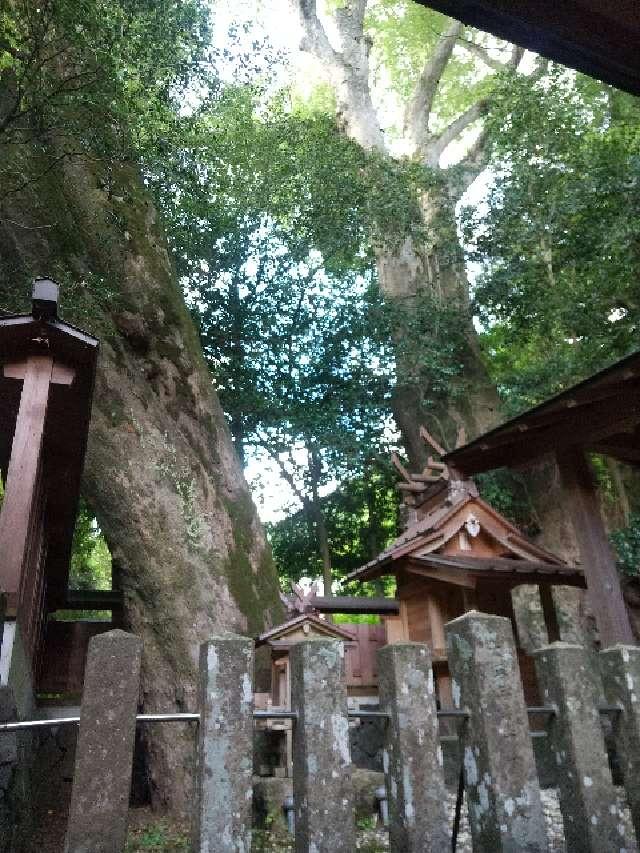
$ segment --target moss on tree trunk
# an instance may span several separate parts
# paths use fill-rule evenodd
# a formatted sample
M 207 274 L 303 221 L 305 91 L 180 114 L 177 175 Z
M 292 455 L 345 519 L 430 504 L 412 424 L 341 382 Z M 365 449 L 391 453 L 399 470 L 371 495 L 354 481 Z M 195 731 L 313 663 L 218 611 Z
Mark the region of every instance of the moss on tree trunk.
M 145 711 L 195 710 L 195 678 L 199 644 L 213 634 L 229 630 L 252 636 L 281 618 L 277 576 L 194 329 L 177 282 L 154 207 L 135 169 L 128 165 L 112 166 L 109 172 L 91 163 L 63 160 L 19 193 L 0 199 L 0 309 L 24 310 L 32 276 L 47 274 L 62 283 L 62 314 L 102 339 L 85 471 L 84 494 L 97 516 L 120 572 L 128 627 L 145 641 L 141 702 Z M 189 810 L 193 733 L 176 725 L 150 728 L 147 737 L 151 785 L 155 804 L 181 813 Z M 27 180 L 37 177 L 49 161 L 26 144 L 10 152 Z

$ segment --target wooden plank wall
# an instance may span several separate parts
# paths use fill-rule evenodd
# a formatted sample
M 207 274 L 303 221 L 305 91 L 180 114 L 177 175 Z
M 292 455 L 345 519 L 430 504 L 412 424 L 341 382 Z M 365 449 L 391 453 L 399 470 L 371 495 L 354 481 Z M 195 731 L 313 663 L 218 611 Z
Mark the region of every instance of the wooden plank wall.
M 377 685 L 376 651 L 386 643 L 385 629 L 383 624 L 351 624 L 342 626 L 354 636 L 354 645 L 345 647 L 345 662 L 347 687 L 365 687 Z
M 110 622 L 66 622 L 52 620 L 46 623 L 42 665 L 40 669 L 40 677 L 37 684 L 37 692 L 42 693 L 80 694 L 83 688 L 85 664 L 89 640 L 94 636 L 113 629 L 114 625 Z

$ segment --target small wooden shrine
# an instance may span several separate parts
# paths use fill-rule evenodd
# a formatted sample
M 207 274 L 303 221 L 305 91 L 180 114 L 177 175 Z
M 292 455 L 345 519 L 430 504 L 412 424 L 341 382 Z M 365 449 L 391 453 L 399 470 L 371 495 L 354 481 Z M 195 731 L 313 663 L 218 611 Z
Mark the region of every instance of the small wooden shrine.
M 316 588 L 315 583 L 307 593 L 298 585 L 294 585 L 292 595 L 280 596 L 287 609 L 288 619 L 260 635 L 256 640 L 256 647 L 267 645 L 271 653 L 271 692 L 268 699 L 271 707 L 290 708 L 290 688 L 289 651 L 294 644 L 306 639 L 325 638 L 340 640 L 345 644 L 345 674 L 349 698 L 368 697 L 377 693 L 376 651 L 385 641 L 383 625 L 369 624 L 336 624 L 323 618 L 314 606 Z
M 328 638 L 343 642 L 345 651 L 345 674 L 349 708 L 357 708 L 361 705 L 377 704 L 378 678 L 376 663 L 376 650 L 385 643 L 385 633 L 383 624 L 356 624 L 340 625 L 324 619 L 313 605 L 316 593 L 315 583 L 307 593 L 298 585 L 294 585 L 292 594 L 281 598 L 287 610 L 287 620 L 256 637 L 256 647 L 266 646 L 270 649 L 271 663 L 271 690 L 268 694 L 255 693 L 256 708 L 267 710 L 289 710 L 291 706 L 291 687 L 289 654 L 292 646 L 303 640 Z M 274 736 L 280 735 L 280 740 L 272 744 L 272 751 L 277 757 L 279 771 L 291 776 L 292 758 L 292 730 L 290 720 L 259 721 L 258 727 Z
M 512 621 L 516 638 L 517 632 L 511 597 L 512 588 L 524 584 L 536 584 L 539 588 L 549 640 L 560 639 L 551 592 L 552 585 L 586 586 L 583 573 L 529 540 L 510 522 L 480 497 L 473 481 L 452 478 L 446 465 L 432 459 L 420 475 L 410 475 L 396 459 L 396 464 L 404 477 L 398 488 L 403 491 L 408 522 L 405 532 L 378 557 L 349 576 L 350 580 L 368 581 L 388 574 L 396 577 L 399 614 L 384 616 L 387 642 L 418 641 L 431 646 L 440 701 L 444 706 L 451 701 L 444 629 L 445 623 L 473 609 L 504 616 Z M 535 699 L 535 678 L 531 661 L 520 651 L 524 685 L 531 701 Z
M 19 709 L 25 710 L 33 700 L 33 690 L 42 657 L 44 635 L 48 614 L 67 604 L 70 557 L 89 422 L 98 347 L 97 340 L 57 317 L 58 286 L 47 279 L 35 281 L 31 314 L 0 317 L 0 471 L 5 488 L 0 515 L 0 588 L 6 596 L 6 614 L 2 650 L 2 682 L 14 686 Z

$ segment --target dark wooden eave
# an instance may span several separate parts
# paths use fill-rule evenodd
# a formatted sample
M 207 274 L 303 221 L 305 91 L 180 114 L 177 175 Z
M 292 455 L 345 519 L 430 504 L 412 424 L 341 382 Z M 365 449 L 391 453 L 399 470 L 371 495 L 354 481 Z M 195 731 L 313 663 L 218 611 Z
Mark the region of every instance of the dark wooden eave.
M 65 606 L 72 542 L 80 490 L 98 351 L 98 340 L 59 319 L 37 319 L 31 315 L 0 317 L 0 472 L 6 478 L 22 389 L 22 381 L 3 376 L 4 364 L 14 364 L 34 355 L 50 354 L 54 360 L 75 370 L 75 379 L 71 385 L 51 384 L 43 441 L 44 481 L 47 492 L 46 522 L 47 555 L 45 568 L 48 589 L 47 610 Z
M 430 7 L 473 26 L 526 48 L 633 94 L 640 95 L 640 3 L 634 0 L 563 0 L 559 3 L 548 0 L 417 0 L 423 5 Z
M 352 596 L 317 596 L 310 600 L 310 605 L 319 612 L 329 613 L 372 614 L 395 614 L 399 612 L 399 603 L 396 599 L 380 597 Z
M 529 584 L 550 584 L 586 587 L 586 582 L 582 571 L 572 566 L 561 564 L 550 564 L 539 561 L 535 561 L 496 557 L 488 558 L 450 556 L 432 554 L 423 556 L 411 556 L 406 559 L 408 563 L 415 566 L 439 570 L 443 569 L 464 572 L 478 579 L 497 581 L 514 585 Z
M 526 464 L 547 453 L 557 453 L 571 447 L 579 447 L 588 452 L 600 453 L 634 466 L 640 466 L 640 350 L 511 420 L 447 455 L 444 461 L 464 477 L 501 467 L 517 467 Z

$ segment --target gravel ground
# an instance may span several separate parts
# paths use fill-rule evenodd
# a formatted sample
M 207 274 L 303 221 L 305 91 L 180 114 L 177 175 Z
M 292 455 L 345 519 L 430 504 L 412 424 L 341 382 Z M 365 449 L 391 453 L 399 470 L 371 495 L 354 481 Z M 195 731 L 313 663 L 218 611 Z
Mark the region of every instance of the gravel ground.
M 542 800 L 549 842 L 549 853 L 573 853 L 568 851 L 564 839 L 563 821 L 560 811 L 557 790 L 542 790 Z M 389 850 L 388 834 L 383 828 L 358 831 L 357 849 L 369 853 L 378 853 Z M 291 853 L 293 846 L 287 838 L 277 837 L 270 837 L 268 833 L 262 833 L 255 853 Z M 634 835 L 629 810 L 622 795 L 618 794 L 618 806 L 626 831 L 626 853 L 638 853 L 638 848 L 634 840 Z M 463 805 L 457 849 L 458 853 L 472 853 L 470 833 L 466 810 Z M 452 826 L 455 806 L 455 795 L 450 793 L 448 802 L 450 821 Z M 602 851 L 602 853 L 612 853 L 612 851 Z
M 188 853 L 188 827 L 160 818 L 149 809 L 131 809 L 127 853 Z M 32 853 L 61 853 L 67 816 L 48 809 L 38 816 L 39 831 L 33 841 Z M 549 841 L 549 853 L 568 853 L 563 836 L 563 823 L 556 790 L 544 790 L 542 796 Z M 291 838 L 284 832 L 257 831 L 254 836 L 253 853 L 294 853 Z M 363 853 L 381 853 L 389 849 L 387 831 L 381 828 L 358 830 L 357 849 Z M 622 821 L 625 825 L 627 838 L 625 850 L 629 853 L 639 853 L 634 837 L 629 810 L 623 798 L 619 792 L 618 803 Z M 457 853 L 472 853 L 466 807 L 463 807 Z M 452 826 L 456 795 L 450 793 L 448 803 L 450 820 Z

